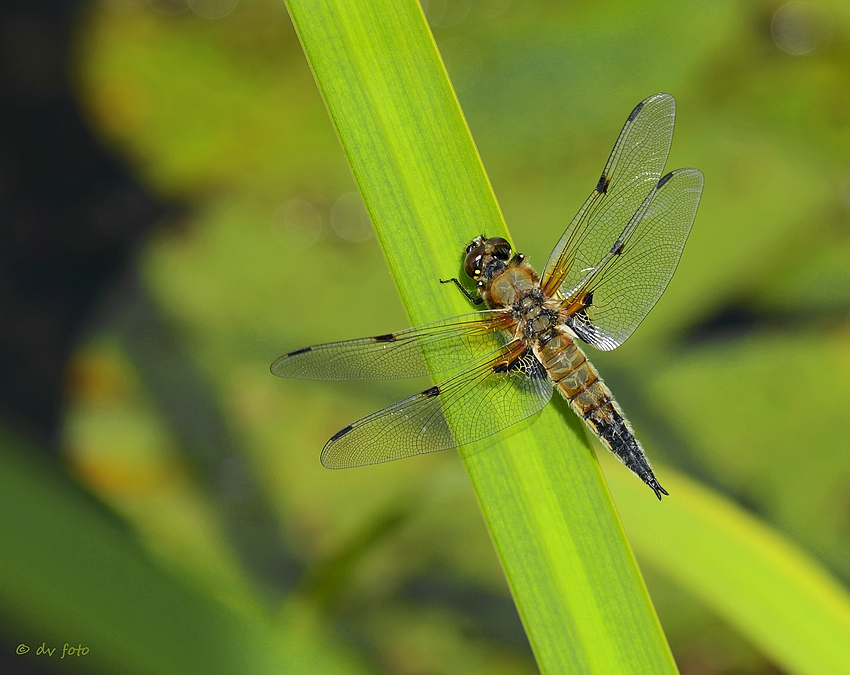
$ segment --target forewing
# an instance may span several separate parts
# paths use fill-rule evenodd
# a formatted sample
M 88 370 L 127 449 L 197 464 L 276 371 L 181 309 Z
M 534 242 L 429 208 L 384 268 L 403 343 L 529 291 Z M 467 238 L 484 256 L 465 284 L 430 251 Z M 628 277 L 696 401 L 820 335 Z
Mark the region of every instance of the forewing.
M 391 379 L 427 375 L 431 372 L 442 372 L 463 366 L 474 360 L 490 353 L 508 339 L 500 332 L 514 324 L 510 313 L 503 310 L 485 310 L 411 328 L 395 333 L 319 345 L 295 350 L 277 359 L 271 366 L 271 372 L 276 376 L 295 379 L 336 380 Z
M 679 169 L 664 176 L 650 193 L 622 233 L 596 267 L 589 271 L 578 287 L 564 300 L 564 307 L 575 309 L 568 322 L 582 340 L 602 350 L 612 350 L 622 344 L 634 331 L 664 292 L 676 268 L 694 220 L 703 188 L 703 174 L 697 169 Z
M 522 341 L 517 340 L 506 345 L 496 353 L 434 387 L 397 402 L 350 425 L 333 436 L 324 447 L 321 458 L 324 466 L 335 469 L 372 464 L 448 449 L 476 441 L 495 433 L 532 415 L 542 409 L 552 396 L 553 385 L 544 368 Z
M 550 297 L 563 286 L 566 291 L 578 284 L 588 269 L 600 261 L 637 210 L 648 193 L 661 177 L 671 145 L 675 116 L 675 103 L 672 96 L 662 93 L 650 97 L 638 104 L 629 116 L 619 136 L 595 189 L 574 218 L 551 254 L 542 278 L 542 289 Z

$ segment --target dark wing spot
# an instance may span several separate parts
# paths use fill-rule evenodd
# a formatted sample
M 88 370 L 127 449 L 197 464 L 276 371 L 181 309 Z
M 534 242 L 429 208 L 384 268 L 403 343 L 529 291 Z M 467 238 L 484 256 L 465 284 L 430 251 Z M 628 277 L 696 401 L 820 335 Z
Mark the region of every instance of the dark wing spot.
M 496 373 L 503 373 L 508 371 L 508 364 L 504 363 L 500 363 L 493 368 L 493 372 Z
M 526 348 L 522 353 L 510 362 L 507 366 L 507 370 L 514 370 L 519 369 L 525 372 L 527 364 L 526 360 L 531 354 L 531 349 Z
M 569 317 L 568 322 L 569 327 L 577 334 L 580 339 L 589 344 L 595 346 L 603 344 L 601 335 L 588 316 L 586 307 L 583 307 Z
M 658 182 L 656 188 L 659 189 L 667 182 L 672 178 L 674 172 L 670 172 L 662 177 Z
M 307 347 L 299 349 L 298 349 L 288 353 L 287 356 L 290 357 L 305 353 L 312 351 L 312 347 Z
M 392 342 L 396 341 L 396 336 L 393 334 L 382 334 L 384 335 L 374 336 L 372 339 L 377 342 L 384 343 Z
M 623 250 L 623 246 L 624 242 L 618 240 L 612 248 L 610 253 L 614 255 L 620 255 Z
M 548 373 L 545 368 L 536 357 L 532 356 L 526 363 L 523 371 L 529 378 L 543 380 L 548 379 Z
M 533 351 L 528 347 L 522 354 L 507 365 L 509 370 L 519 372 L 531 379 L 546 379 L 548 376 L 546 369 L 534 355 Z
M 640 112 L 644 106 L 644 102 L 638 103 L 630 114 L 627 120 L 628 122 L 632 122 Z
M 593 303 L 593 297 L 594 291 L 590 290 L 585 296 L 583 300 L 583 305 L 586 307 L 591 306 Z
M 349 425 L 342 429 L 332 436 L 329 442 L 333 442 L 337 440 L 349 432 L 353 429 L 353 425 Z
M 605 174 L 603 173 L 600 177 L 596 187 L 596 191 L 601 194 L 606 193 L 609 185 L 609 180 Z
M 440 389 L 437 385 L 423 391 L 422 394 L 427 397 L 433 397 L 439 395 Z

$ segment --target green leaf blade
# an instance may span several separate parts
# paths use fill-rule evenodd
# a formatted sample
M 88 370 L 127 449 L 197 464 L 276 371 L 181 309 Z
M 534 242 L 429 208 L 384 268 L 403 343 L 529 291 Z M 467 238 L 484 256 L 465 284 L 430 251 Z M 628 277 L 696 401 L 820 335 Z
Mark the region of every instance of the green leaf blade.
M 415 325 L 470 311 L 458 290 L 438 283 L 438 279 L 457 275 L 462 249 L 477 234 L 508 236 L 495 198 L 418 3 L 390 1 L 289 0 L 288 7 L 411 320 Z M 541 669 L 544 673 L 676 673 L 676 668 L 580 422 L 560 399 L 532 420 L 460 451 Z M 658 505 L 647 490 L 646 500 Z
M 581 424 L 560 399 L 531 424 L 532 438 L 510 440 L 464 459 L 534 649 L 544 672 L 666 672 L 673 666 L 660 625 L 645 603 L 635 601 L 635 590 L 644 588 L 639 572 L 629 559 L 626 565 L 621 555 L 629 549 L 619 522 L 611 516 L 611 503 L 602 476 L 598 472 L 594 453 L 583 442 Z M 558 664 L 559 669 L 549 670 L 542 664 Z M 571 436 L 565 434 L 566 419 Z M 646 497 L 657 505 L 650 492 Z
M 637 487 L 616 472 L 617 467 L 611 462 L 610 482 L 630 539 L 641 556 L 692 593 L 749 639 L 766 655 L 789 672 L 804 675 L 823 673 L 850 673 L 850 594 L 817 563 L 781 535 L 727 500 L 670 469 L 664 468 L 665 480 L 674 498 L 662 512 L 647 508 Z

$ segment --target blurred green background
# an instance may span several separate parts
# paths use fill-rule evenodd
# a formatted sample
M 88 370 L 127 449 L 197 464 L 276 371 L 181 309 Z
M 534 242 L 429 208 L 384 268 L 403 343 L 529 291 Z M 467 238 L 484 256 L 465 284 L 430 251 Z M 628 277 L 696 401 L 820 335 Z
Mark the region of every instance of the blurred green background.
M 62 448 L 72 475 L 114 510 L 158 566 L 201 597 L 291 635 L 294 624 L 320 639 L 314 649 L 340 659 L 342 670 L 405 675 L 537 672 L 461 463 L 453 452 L 349 471 L 327 472 L 317 459 L 326 438 L 356 418 L 418 389 L 419 382 L 325 384 L 276 380 L 267 367 L 281 353 L 312 343 L 390 332 L 408 324 L 283 3 L 278 0 L 99 0 L 78 15 L 72 74 L 92 128 L 151 191 L 184 206 L 138 248 L 134 270 L 121 278 L 93 316 L 69 366 Z M 635 103 L 657 91 L 671 92 L 679 104 L 670 168 L 695 165 L 707 176 L 703 201 L 677 273 L 663 298 L 627 345 L 611 354 L 589 354 L 634 424 L 663 484 L 664 465 L 674 466 L 725 494 L 801 545 L 846 585 L 850 579 L 850 6 L 840 2 L 563 2 L 526 0 L 431 0 L 423 5 L 515 242 L 538 269 L 596 180 L 620 128 Z M 652 567 L 641 565 L 680 670 L 688 675 L 781 673 L 719 618 Z M 139 625 L 161 619 L 139 606 Z M 303 672 L 332 672 L 308 660 Z

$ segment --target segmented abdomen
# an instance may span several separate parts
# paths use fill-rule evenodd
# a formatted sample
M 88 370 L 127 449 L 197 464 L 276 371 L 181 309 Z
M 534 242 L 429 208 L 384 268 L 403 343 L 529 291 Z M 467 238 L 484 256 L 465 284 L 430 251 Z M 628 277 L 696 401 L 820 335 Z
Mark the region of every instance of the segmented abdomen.
M 658 497 L 667 492 L 658 484 L 641 446 L 610 391 L 599 377 L 598 373 L 569 335 L 559 332 L 552 339 L 536 349 L 536 354 L 549 373 L 562 395 L 567 399 L 574 410 L 609 449 L 631 470 L 653 489 Z
M 597 372 L 573 340 L 566 334 L 559 332 L 544 345 L 538 348 L 537 355 L 564 396 L 578 415 L 587 420 L 599 417 L 596 413 L 604 413 L 608 411 L 613 400 L 609 390 L 600 379 Z

